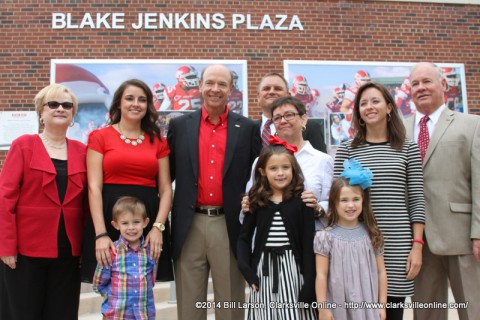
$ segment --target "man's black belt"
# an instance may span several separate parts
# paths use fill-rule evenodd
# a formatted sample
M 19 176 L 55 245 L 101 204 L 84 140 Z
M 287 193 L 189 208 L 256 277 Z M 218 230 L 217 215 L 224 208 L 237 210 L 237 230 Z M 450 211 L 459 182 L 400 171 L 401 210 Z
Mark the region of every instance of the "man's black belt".
M 195 208 L 195 212 L 203 214 L 210 216 L 216 216 L 224 214 L 225 212 L 223 207 L 200 207 L 196 206 Z

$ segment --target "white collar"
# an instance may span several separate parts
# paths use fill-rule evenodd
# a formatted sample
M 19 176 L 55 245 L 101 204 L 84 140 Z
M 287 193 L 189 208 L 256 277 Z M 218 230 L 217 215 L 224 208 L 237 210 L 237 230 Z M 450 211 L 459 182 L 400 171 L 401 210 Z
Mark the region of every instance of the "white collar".
M 298 155 L 304 152 L 311 154 L 315 154 L 317 150 L 313 148 L 313 147 L 309 141 L 308 140 L 304 140 L 304 144 L 302 148 L 295 154 Z
M 262 112 L 262 129 L 265 124 L 267 120 L 270 120 L 270 118 L 267 118 Z
M 429 115 L 429 121 L 430 119 L 435 126 L 438 121 L 442 112 L 443 112 L 447 105 L 443 104 L 438 108 L 435 111 Z M 415 125 L 418 126 L 420 121 L 425 115 L 420 112 L 417 109 L 415 117 Z

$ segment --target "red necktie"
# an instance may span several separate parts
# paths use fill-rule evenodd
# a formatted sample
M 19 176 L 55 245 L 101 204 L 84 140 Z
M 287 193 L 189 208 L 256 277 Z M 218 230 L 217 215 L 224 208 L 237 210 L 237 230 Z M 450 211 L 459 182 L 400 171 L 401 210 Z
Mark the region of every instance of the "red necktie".
M 428 116 L 425 116 L 421 118 L 420 123 L 420 130 L 418 138 L 418 145 L 420 149 L 422 164 L 428 147 L 429 141 L 429 133 L 427 125 L 429 118 Z
M 268 146 L 269 144 L 269 139 L 271 135 L 271 131 L 270 126 L 272 124 L 272 120 L 268 119 L 265 123 L 262 132 L 261 137 L 263 146 Z

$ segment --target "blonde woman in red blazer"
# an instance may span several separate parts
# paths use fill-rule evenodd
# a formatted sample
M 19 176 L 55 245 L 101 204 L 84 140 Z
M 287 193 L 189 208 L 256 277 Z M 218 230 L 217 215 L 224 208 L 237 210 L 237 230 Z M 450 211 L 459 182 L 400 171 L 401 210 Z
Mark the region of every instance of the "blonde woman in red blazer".
M 35 98 L 36 111 L 44 128 L 40 135 L 24 135 L 13 141 L 0 174 L 0 259 L 4 263 L 0 263 L 0 318 L 13 320 L 44 319 L 78 319 L 78 310 L 80 286 L 79 266 L 84 224 L 86 213 L 86 146 L 80 142 L 67 139 L 66 132 L 77 110 L 77 99 L 66 87 L 53 83 L 39 92 Z

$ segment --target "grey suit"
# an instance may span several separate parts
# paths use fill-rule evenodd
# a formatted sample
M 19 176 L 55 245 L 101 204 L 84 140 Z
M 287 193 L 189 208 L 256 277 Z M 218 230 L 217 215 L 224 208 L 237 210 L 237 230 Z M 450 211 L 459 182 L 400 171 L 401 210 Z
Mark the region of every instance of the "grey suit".
M 473 301 L 480 301 L 480 263 L 476 262 L 472 252 L 472 239 L 480 239 L 480 117 L 451 111 L 446 107 L 442 112 L 431 136 L 423 165 L 426 212 L 425 236 L 427 241 L 424 248 L 422 269 L 415 281 L 415 301 L 427 302 L 446 301 L 448 277 L 456 302 L 469 301 L 468 310 L 459 309 L 460 319 L 479 319 L 480 309 L 478 302 Z M 418 310 L 415 311 L 416 319 L 447 319 L 447 310 Z M 407 138 L 413 139 L 415 120 L 413 116 L 406 121 Z

